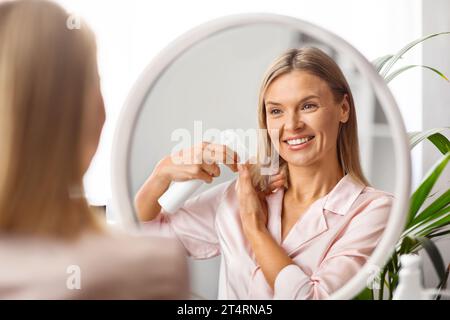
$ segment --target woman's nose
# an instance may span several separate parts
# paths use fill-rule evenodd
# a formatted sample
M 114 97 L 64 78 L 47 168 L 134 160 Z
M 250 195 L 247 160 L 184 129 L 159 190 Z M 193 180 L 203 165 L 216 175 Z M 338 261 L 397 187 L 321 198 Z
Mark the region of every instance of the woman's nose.
M 291 115 L 290 113 L 286 119 L 285 125 L 285 129 L 292 131 L 295 131 L 302 128 L 304 125 L 304 124 L 300 116 L 301 115 L 295 114 L 297 113 L 292 113 Z

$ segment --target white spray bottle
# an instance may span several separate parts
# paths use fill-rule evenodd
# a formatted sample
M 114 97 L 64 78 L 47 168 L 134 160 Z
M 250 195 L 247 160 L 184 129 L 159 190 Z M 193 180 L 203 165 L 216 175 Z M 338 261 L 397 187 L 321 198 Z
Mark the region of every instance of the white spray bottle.
M 422 283 L 421 264 L 421 257 L 417 255 L 411 254 L 407 254 L 400 257 L 401 267 L 399 274 L 399 283 L 393 296 L 393 300 L 421 300 L 425 299 L 424 290 Z

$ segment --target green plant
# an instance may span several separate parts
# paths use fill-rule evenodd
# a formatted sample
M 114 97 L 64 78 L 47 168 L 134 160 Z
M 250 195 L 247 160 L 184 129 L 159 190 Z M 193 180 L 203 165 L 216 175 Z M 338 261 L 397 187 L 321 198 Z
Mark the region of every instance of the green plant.
M 366 288 L 355 299 L 383 299 L 385 288 L 388 292 L 388 298 L 392 299 L 394 291 L 398 284 L 398 275 L 400 268 L 399 257 L 404 254 L 415 253 L 423 249 L 427 252 L 440 279 L 438 289 L 444 288 L 447 281 L 450 266 L 446 268 L 441 255 L 433 240 L 444 237 L 450 234 L 450 189 L 448 189 L 428 205 L 424 206 L 425 201 L 433 199 L 437 193 L 429 194 L 440 175 L 450 160 L 450 141 L 441 132 L 449 128 L 436 128 L 421 132 L 410 133 L 410 143 L 411 149 L 426 139 L 432 142 L 442 154 L 442 156 L 411 196 L 410 205 L 405 228 L 397 244 L 394 252 L 380 273 L 380 289 L 377 295 L 374 289 Z M 448 82 L 449 80 L 443 73 L 434 68 L 423 65 L 407 65 L 394 71 L 390 70 L 405 53 L 418 44 L 426 40 L 437 36 L 450 34 L 450 32 L 442 32 L 429 35 L 411 42 L 394 55 L 390 54 L 379 58 L 373 61 L 375 68 L 385 80 L 388 83 L 405 71 L 415 67 L 422 67 L 435 73 Z

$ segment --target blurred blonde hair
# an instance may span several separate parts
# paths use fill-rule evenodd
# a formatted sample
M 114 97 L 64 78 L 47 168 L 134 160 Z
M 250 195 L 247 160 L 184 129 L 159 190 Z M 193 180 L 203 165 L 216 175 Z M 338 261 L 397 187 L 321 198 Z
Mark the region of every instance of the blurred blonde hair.
M 306 47 L 299 49 L 290 49 L 277 58 L 268 69 L 264 75 L 259 94 L 258 112 L 258 121 L 260 129 L 267 129 L 265 101 L 264 100 L 265 94 L 270 84 L 280 76 L 296 70 L 307 72 L 320 78 L 326 82 L 331 90 L 336 102 L 340 102 L 347 95 L 350 108 L 349 117 L 347 123 L 341 123 L 337 140 L 337 157 L 345 173 L 350 175 L 363 185 L 369 185 L 362 171 L 360 164 L 356 114 L 354 102 L 351 90 L 341 70 L 334 60 L 321 50 L 313 47 Z M 265 159 L 270 158 L 271 152 L 271 142 L 270 137 L 267 132 L 259 141 L 258 150 L 258 162 L 252 169 L 252 176 L 253 184 L 261 190 L 265 190 L 268 185 L 268 176 L 261 175 L 261 168 L 268 165 L 262 165 L 261 159 Z M 285 160 L 279 157 L 279 163 L 280 171 L 284 171 L 289 178 L 288 167 Z M 288 178 L 284 187 L 289 187 Z
M 103 226 L 87 204 L 82 188 L 83 168 L 82 163 L 83 125 L 83 113 L 87 108 L 90 100 L 89 89 L 95 86 L 98 80 L 95 37 L 85 24 L 78 30 L 70 30 L 65 26 L 69 16 L 60 6 L 48 1 L 6 1 L 0 4 L 0 214 L 0 233 L 17 233 L 75 238 L 85 230 L 101 231 Z

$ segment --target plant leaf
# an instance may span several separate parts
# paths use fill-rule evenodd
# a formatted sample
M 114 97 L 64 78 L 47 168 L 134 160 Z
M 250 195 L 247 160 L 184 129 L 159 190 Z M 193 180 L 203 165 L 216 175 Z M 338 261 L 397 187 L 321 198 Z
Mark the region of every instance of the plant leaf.
M 445 264 L 441 254 L 435 243 L 429 239 L 425 237 L 417 237 L 417 239 L 422 245 L 429 257 L 432 263 L 439 278 L 439 282 L 441 282 L 444 278 L 446 270 Z
M 428 221 L 439 218 L 450 211 L 450 207 L 448 206 L 450 203 L 450 189 L 449 189 L 441 195 L 426 208 L 413 219 L 408 227 L 412 227 L 416 228 L 421 225 L 419 223 Z
M 384 295 L 385 279 L 387 271 L 387 266 L 390 262 L 392 260 L 389 260 L 388 264 L 383 267 L 380 277 L 380 289 L 378 293 L 378 300 L 383 300 Z
M 377 71 L 379 73 L 383 67 L 394 55 L 390 54 L 383 56 L 376 59 L 372 61 L 372 63 Z
M 436 222 L 441 220 L 438 219 L 442 219 L 445 218 L 450 211 L 450 206 L 447 206 L 434 213 L 427 218 L 420 222 L 416 224 L 412 223 L 412 225 L 409 230 L 405 233 L 409 234 L 414 230 L 418 230 L 420 227 L 424 227 L 418 232 L 422 232 L 425 230 L 431 231 L 430 227 Z M 433 225 L 433 229 L 434 228 L 438 229 L 443 227 L 442 223 L 440 224 Z M 424 226 L 424 225 L 428 223 L 430 223 L 428 225 Z
M 450 151 L 450 141 L 443 135 L 439 133 L 436 133 L 436 134 L 429 136 L 428 139 L 439 149 L 442 154 L 445 154 Z
M 441 158 L 427 175 L 425 179 L 413 194 L 411 197 L 409 214 L 408 215 L 407 225 L 408 227 L 423 204 L 434 185 L 450 159 L 450 151 Z
M 415 132 L 409 133 L 410 147 L 412 149 L 423 140 L 427 138 L 444 154 L 450 151 L 450 141 L 443 135 L 440 132 L 450 129 L 450 127 L 442 127 L 440 128 L 433 128 L 425 131 L 419 132 Z
M 449 225 L 450 225 L 450 215 L 448 215 L 435 221 L 425 228 L 419 232 L 419 235 L 422 236 L 427 236 L 427 237 L 432 233 L 440 231 L 443 228 Z
M 404 254 L 409 253 L 411 252 L 411 248 L 414 246 L 417 241 L 414 239 L 408 236 L 405 236 L 401 242 L 401 245 L 398 254 L 400 255 Z M 392 257 L 393 260 L 395 255 L 396 257 L 397 255 L 397 253 L 394 253 Z M 398 258 L 397 260 L 397 265 L 398 263 Z
M 418 44 L 428 39 L 441 35 L 450 34 L 450 32 L 442 32 L 440 33 L 436 33 L 425 36 L 414 41 L 408 44 L 395 54 L 389 61 L 385 66 L 384 70 L 381 72 L 381 76 L 386 79 L 386 76 L 392 67 L 405 53 Z
M 440 228 L 440 230 L 436 230 L 427 235 L 427 237 L 431 239 L 432 238 L 433 238 L 445 235 L 450 234 L 450 229 L 446 230 L 443 230 L 443 232 Z
M 449 80 L 443 73 L 436 69 L 425 65 L 408 65 L 400 68 L 395 71 L 394 71 L 385 78 L 386 83 L 388 83 L 396 77 L 405 71 L 414 68 L 419 67 L 424 68 L 430 70 L 434 72 L 447 81 L 449 81 Z
M 367 287 L 363 290 L 357 295 L 352 299 L 354 300 L 374 300 L 373 293 L 373 291 Z

